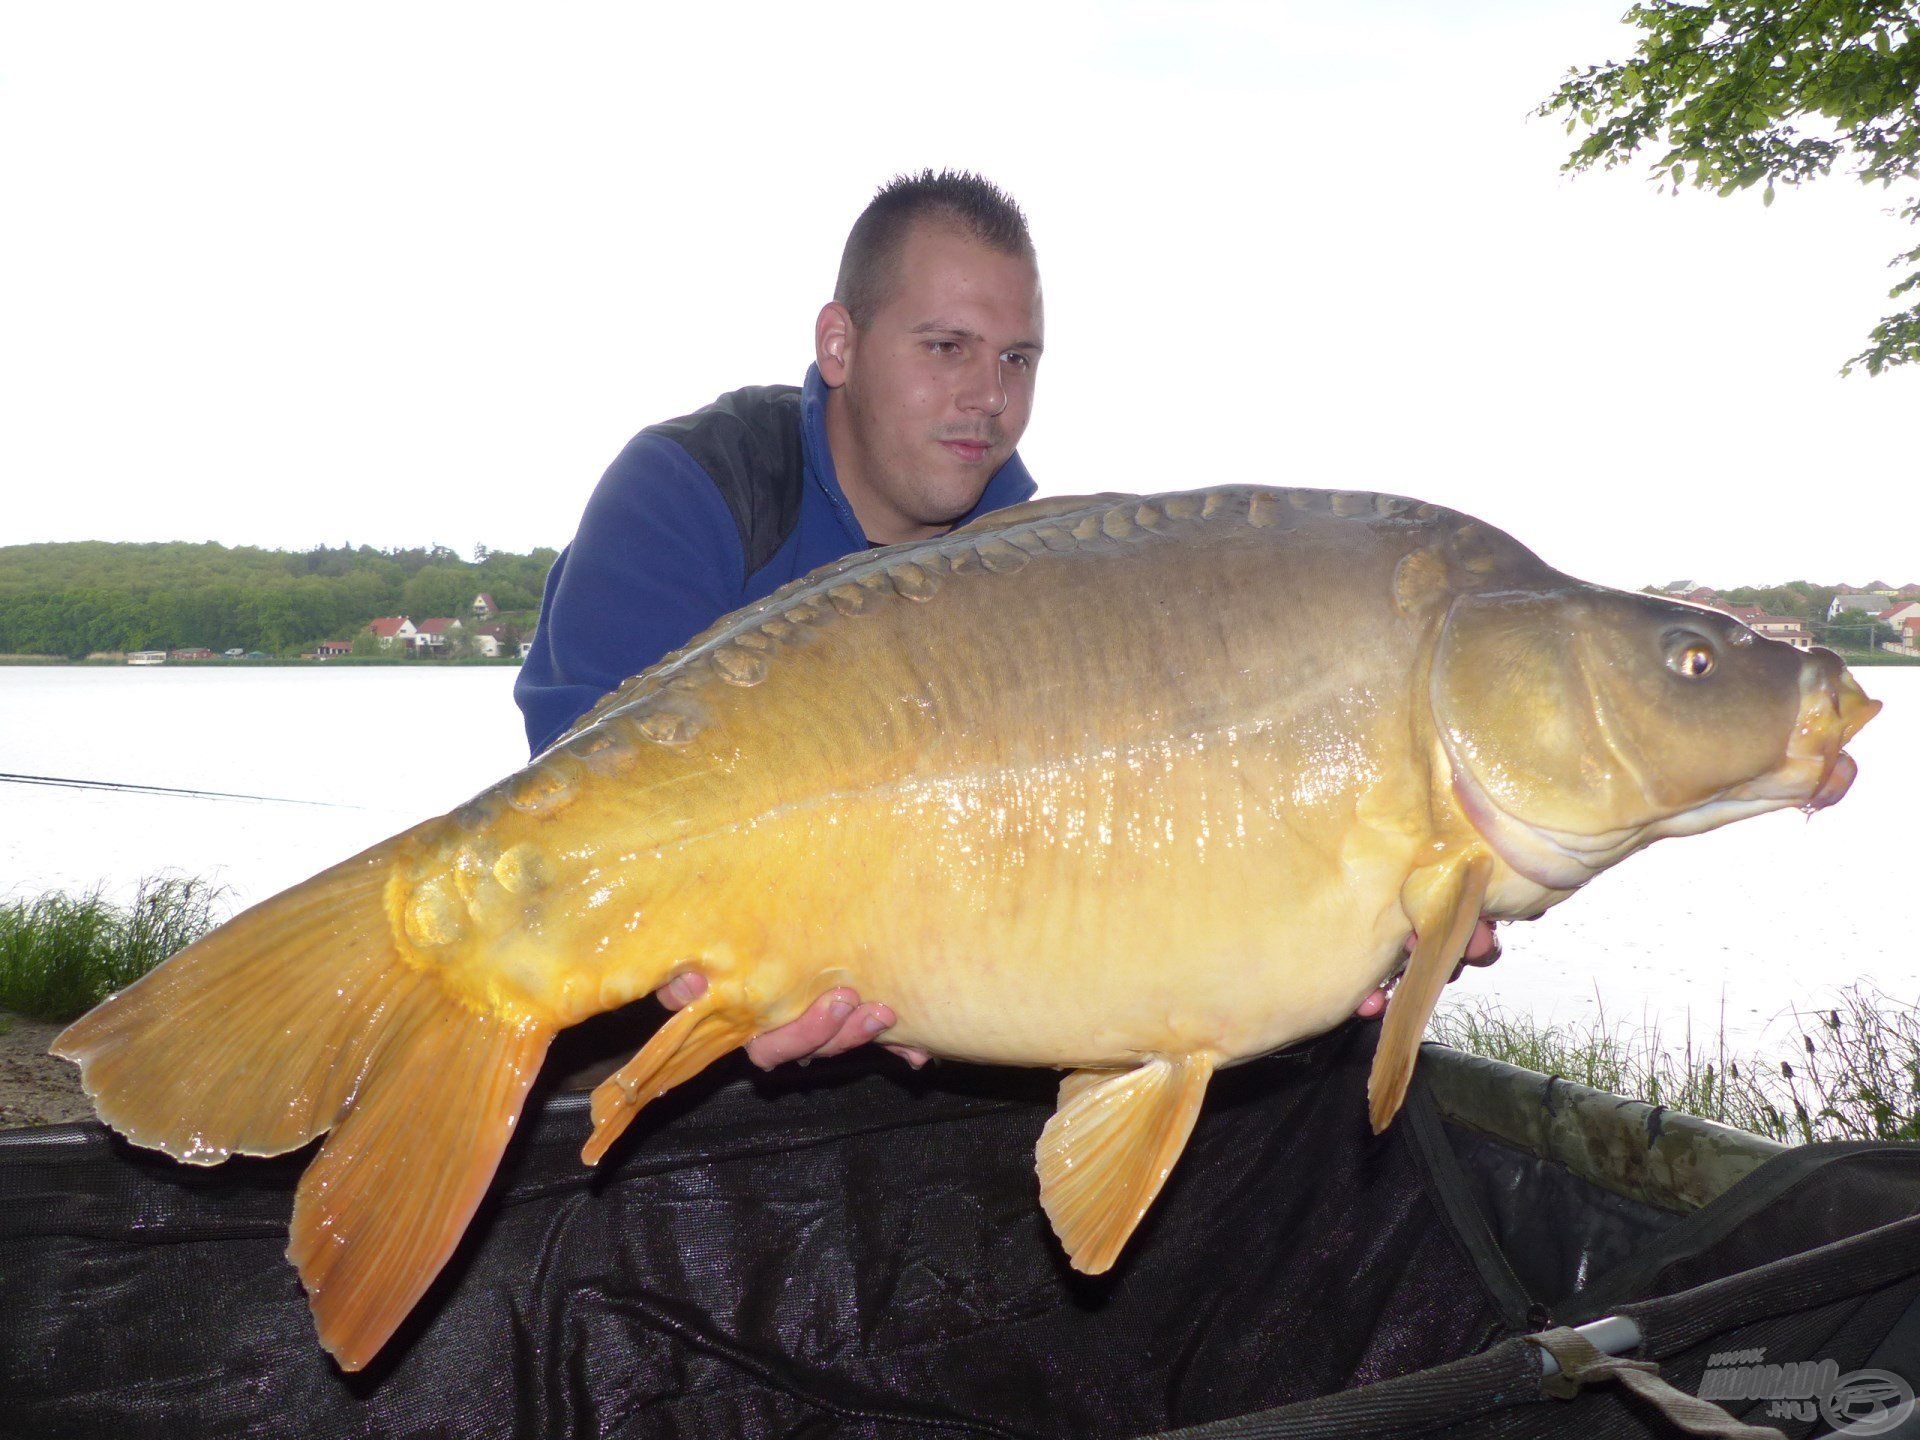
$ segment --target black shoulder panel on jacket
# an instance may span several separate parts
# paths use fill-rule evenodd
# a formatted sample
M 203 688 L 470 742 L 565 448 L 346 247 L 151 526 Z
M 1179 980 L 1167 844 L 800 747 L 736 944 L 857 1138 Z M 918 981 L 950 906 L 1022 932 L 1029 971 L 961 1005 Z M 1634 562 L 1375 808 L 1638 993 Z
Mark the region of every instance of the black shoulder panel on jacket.
M 647 427 L 645 432 L 672 440 L 686 450 L 716 484 L 736 523 L 745 557 L 745 574 L 750 577 L 768 562 L 797 525 L 804 473 L 800 388 L 791 386 L 753 386 L 731 391 L 694 413 Z

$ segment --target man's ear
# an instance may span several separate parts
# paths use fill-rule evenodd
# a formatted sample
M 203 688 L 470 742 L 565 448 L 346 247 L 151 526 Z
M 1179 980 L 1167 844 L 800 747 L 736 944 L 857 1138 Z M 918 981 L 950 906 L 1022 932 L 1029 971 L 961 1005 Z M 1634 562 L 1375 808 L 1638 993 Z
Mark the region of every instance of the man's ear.
M 828 387 L 838 388 L 845 383 L 855 347 L 855 328 L 850 313 L 845 306 L 837 302 L 828 302 L 821 310 L 816 320 L 815 337 L 816 362 Z

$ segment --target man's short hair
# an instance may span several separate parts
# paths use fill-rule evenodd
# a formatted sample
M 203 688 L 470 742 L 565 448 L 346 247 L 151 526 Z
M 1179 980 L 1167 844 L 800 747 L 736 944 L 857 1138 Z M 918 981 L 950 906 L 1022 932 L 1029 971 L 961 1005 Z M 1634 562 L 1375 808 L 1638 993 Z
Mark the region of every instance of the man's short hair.
M 993 183 L 972 172 L 926 169 L 915 175 L 898 175 L 881 188 L 853 225 L 845 245 L 833 298 L 850 312 L 855 325 L 865 327 L 886 298 L 897 261 L 911 226 L 923 220 L 949 224 L 1001 253 L 1030 260 L 1036 258 L 1026 219 L 1013 199 Z

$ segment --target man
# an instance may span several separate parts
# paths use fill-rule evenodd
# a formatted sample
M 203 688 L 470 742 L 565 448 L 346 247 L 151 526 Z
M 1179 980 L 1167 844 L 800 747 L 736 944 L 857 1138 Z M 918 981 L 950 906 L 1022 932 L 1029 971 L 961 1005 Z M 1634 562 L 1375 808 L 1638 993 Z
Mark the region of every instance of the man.
M 815 360 L 802 387 L 753 387 L 728 393 L 702 411 L 643 430 L 613 463 L 590 500 L 577 536 L 548 575 L 539 633 L 514 688 L 534 752 L 542 750 L 600 698 L 724 615 L 825 563 L 868 546 L 932 537 L 983 514 L 1030 498 L 1035 488 L 1015 450 L 1030 417 L 1045 327 L 1036 256 L 1023 214 L 1004 192 L 972 173 L 930 172 L 896 179 L 878 193 L 848 234 L 834 294 L 815 319 Z M 747 1054 L 764 1068 L 788 1059 L 836 1054 L 885 1032 L 896 1016 L 843 987 L 820 997 L 803 1017 L 752 1041 Z M 688 974 L 659 991 L 661 1002 L 678 1009 L 703 991 L 704 978 Z M 1377 1013 L 1384 1001 L 1375 995 L 1360 1013 Z M 899 1050 L 916 1066 L 925 1054 Z

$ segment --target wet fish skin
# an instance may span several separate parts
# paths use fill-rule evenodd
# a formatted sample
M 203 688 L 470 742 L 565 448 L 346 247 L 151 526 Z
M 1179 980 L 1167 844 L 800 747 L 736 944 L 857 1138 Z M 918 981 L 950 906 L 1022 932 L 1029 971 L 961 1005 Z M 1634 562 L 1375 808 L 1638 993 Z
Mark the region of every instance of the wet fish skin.
M 1554 571 L 1502 532 L 1441 507 L 1375 494 L 1228 486 L 1195 493 L 1037 501 L 937 539 L 849 558 L 733 615 L 604 701 L 534 763 L 464 805 L 254 909 L 77 1023 L 55 1047 L 78 1061 L 103 1118 L 135 1140 L 205 1164 L 234 1151 L 275 1154 L 332 1129 L 296 1205 L 293 1247 L 326 1346 L 350 1369 L 374 1353 L 444 1261 L 485 1185 L 551 1034 L 698 968 L 711 985 L 594 1097 L 594 1159 L 648 1100 L 839 983 L 887 998 L 900 1018 L 890 1038 L 954 1058 L 1070 1069 L 1038 1155 L 1043 1201 L 1076 1266 L 1109 1266 L 1177 1157 L 1212 1071 L 1333 1027 L 1400 965 L 1410 930 L 1421 936 L 1385 1019 L 1371 1103 L 1376 1129 L 1397 1109 L 1428 1012 L 1479 914 L 1537 914 L 1645 843 L 1845 788 L 1839 749 L 1875 709 L 1831 656 L 1800 657 L 1711 612 L 1589 586 Z

